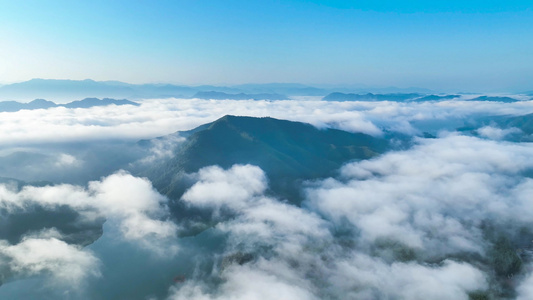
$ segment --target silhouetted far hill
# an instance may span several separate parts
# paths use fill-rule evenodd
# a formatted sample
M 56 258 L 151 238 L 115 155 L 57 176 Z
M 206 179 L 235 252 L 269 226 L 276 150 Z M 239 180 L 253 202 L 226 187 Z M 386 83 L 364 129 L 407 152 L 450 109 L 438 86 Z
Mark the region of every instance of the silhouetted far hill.
M 207 92 L 198 92 L 191 98 L 196 98 L 210 100 L 210 99 L 221 100 L 226 100 L 228 99 L 237 100 L 288 100 L 287 96 L 279 94 L 266 93 L 254 94 L 247 94 L 243 93 L 233 94 L 224 93 L 224 92 L 209 91 Z
M 386 141 L 361 133 L 354 133 L 333 129 L 320 130 L 309 124 L 269 118 L 226 116 L 216 121 L 189 132 L 187 140 L 177 147 L 172 157 L 158 164 L 143 174 L 149 177 L 158 190 L 174 199 L 180 198 L 187 185 L 182 180 L 185 173 L 197 172 L 200 168 L 213 165 L 228 168 L 235 164 L 250 164 L 258 166 L 264 170 L 268 177 L 272 191 L 287 198 L 294 203 L 300 203 L 297 182 L 304 180 L 330 176 L 344 163 L 355 160 L 371 158 L 386 150 Z
M 505 118 L 499 121 L 500 125 L 506 128 L 513 128 L 513 127 L 521 129 L 523 132 L 529 135 L 533 134 L 533 114 L 526 114 L 528 115 L 517 116 Z
M 28 103 L 22 103 L 14 101 L 6 101 L 0 102 L 0 112 L 14 112 L 25 109 L 26 110 L 42 109 L 46 109 L 60 106 L 68 108 L 88 108 L 96 106 L 119 105 L 130 105 L 139 106 L 140 104 L 125 99 L 119 100 L 106 98 L 102 99 L 92 98 L 86 98 L 86 99 L 75 101 L 65 104 L 57 104 L 53 102 L 42 99 L 37 99 Z
M 130 105 L 139 106 L 140 104 L 125 99 L 119 100 L 107 98 L 101 99 L 101 100 L 97 98 L 86 98 L 86 99 L 75 101 L 62 105 L 60 106 L 63 106 L 67 108 L 88 108 L 97 106 L 118 105 Z
M 510 97 L 491 96 L 480 96 L 469 100 L 472 101 L 488 101 L 497 102 L 512 103 L 514 102 L 521 101 Z
M 416 93 L 411 93 L 403 94 L 405 93 L 382 94 L 375 94 L 371 93 L 363 94 L 346 93 L 334 92 L 324 97 L 323 100 L 328 101 L 392 101 L 401 102 L 410 100 L 422 97 L 423 95 Z
M 332 92 L 357 93 L 420 93 L 425 94 L 433 92 L 429 90 L 417 88 L 397 88 L 393 87 L 385 88 L 327 87 L 318 87 L 292 83 L 245 84 L 232 86 L 215 86 L 211 85 L 189 86 L 170 84 L 132 84 L 116 81 L 72 80 L 40 79 L 33 79 L 28 81 L 0 86 L 0 100 L 26 101 L 37 98 L 53 99 L 57 102 L 64 102 L 70 99 L 77 99 L 90 97 L 103 98 L 123 98 L 132 99 L 155 98 L 189 98 L 198 92 L 204 92 L 213 91 L 234 94 L 277 94 L 291 96 L 324 96 Z
M 415 101 L 435 101 L 450 100 L 461 97 L 459 96 L 461 95 L 455 95 L 451 94 L 453 95 L 429 95 L 419 98 L 415 99 Z
M 335 92 L 329 94 L 322 99 L 326 101 L 388 101 L 403 102 L 414 101 L 418 102 L 425 101 L 434 101 L 451 100 L 462 96 L 454 94 L 446 95 L 427 95 L 416 93 L 401 93 L 379 94 L 369 93 L 365 94 L 345 93 L 339 92 Z M 469 101 L 486 101 L 510 103 L 520 101 L 520 100 L 510 97 L 482 95 L 468 100 Z
M 37 99 L 27 103 L 22 103 L 14 101 L 6 101 L 0 102 L 0 112 L 13 112 L 18 111 L 24 109 L 32 110 L 33 109 L 46 109 L 48 108 L 57 106 L 58 105 L 53 102 L 42 99 Z
M 264 84 L 242 84 L 233 87 L 242 90 L 247 93 L 274 93 L 293 96 L 299 96 L 303 95 L 310 96 L 322 96 L 327 95 L 330 91 L 327 89 L 304 85 L 305 84 L 289 83 L 268 83 Z
M 40 79 L 33 79 L 28 81 L 0 86 L 0 99 L 5 99 L 23 101 L 36 98 L 48 98 L 63 102 L 72 99 L 76 99 L 92 97 L 99 98 L 128 98 L 132 99 L 166 97 L 188 97 L 193 95 L 197 90 L 190 87 L 184 86 L 165 84 L 130 84 L 117 81 L 72 80 Z

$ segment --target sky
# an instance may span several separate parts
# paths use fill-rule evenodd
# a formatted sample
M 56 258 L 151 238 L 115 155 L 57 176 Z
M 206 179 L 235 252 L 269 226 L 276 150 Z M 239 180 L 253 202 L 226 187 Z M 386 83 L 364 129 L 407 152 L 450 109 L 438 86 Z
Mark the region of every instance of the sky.
M 248 83 L 289 82 L 377 87 L 420 87 L 443 91 L 488 91 L 517 92 L 533 90 L 533 4 L 529 1 L 313 1 L 288 0 L 284 1 L 205 0 L 159 1 L 0 1 L 0 83 L 20 82 L 34 78 L 116 80 L 132 83 L 173 83 L 193 85 L 206 84 L 226 85 Z

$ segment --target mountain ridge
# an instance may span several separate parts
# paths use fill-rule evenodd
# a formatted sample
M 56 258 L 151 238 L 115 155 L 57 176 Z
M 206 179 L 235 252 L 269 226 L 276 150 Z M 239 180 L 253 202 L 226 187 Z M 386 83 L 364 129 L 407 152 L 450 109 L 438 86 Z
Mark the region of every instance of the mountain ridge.
M 26 110 L 45 109 L 56 107 L 77 108 L 88 108 L 97 106 L 118 105 L 130 105 L 139 106 L 140 104 L 126 99 L 116 100 L 117 99 L 105 98 L 101 99 L 95 98 L 85 98 L 85 99 L 73 101 L 65 104 L 57 104 L 54 102 L 43 99 L 36 99 L 30 102 L 26 103 L 19 102 L 15 101 L 0 101 L 0 112 L 14 112 L 22 110 Z
M 173 155 L 142 174 L 150 179 L 159 191 L 174 199 L 178 199 L 184 191 L 180 176 L 196 172 L 201 168 L 212 165 L 228 168 L 235 164 L 250 164 L 258 166 L 265 171 L 274 192 L 288 198 L 293 197 L 298 198 L 297 180 L 307 180 L 331 175 L 343 164 L 351 160 L 366 159 L 373 157 L 385 151 L 387 144 L 384 140 L 361 133 L 352 133 L 335 129 L 318 129 L 310 124 L 277 119 L 266 117 L 261 118 L 227 115 L 217 120 L 198 127 L 186 133 L 187 138 L 173 151 Z M 299 200 L 287 199 L 298 204 Z
M 204 92 L 201 91 L 192 96 L 192 98 L 197 98 L 207 100 L 212 100 L 210 99 L 219 100 L 229 100 L 227 99 L 236 100 L 290 100 L 287 96 L 279 94 L 274 93 L 270 93 L 248 94 L 244 93 L 232 94 L 223 92 L 211 91 Z
M 296 83 L 282 83 L 242 84 L 224 86 L 208 85 L 200 85 L 192 86 L 164 83 L 131 84 L 118 81 L 96 81 L 91 79 L 79 80 L 55 79 L 37 79 L 22 82 L 0 85 L 0 99 L 4 100 L 27 101 L 37 98 L 46 98 L 58 101 L 67 101 L 71 99 L 92 97 L 103 98 L 126 98 L 130 99 L 161 98 L 191 98 L 195 93 L 212 91 L 236 94 L 242 93 L 249 94 L 277 94 L 289 96 L 324 96 L 332 92 L 359 93 L 365 92 L 384 93 L 431 93 L 431 90 L 420 88 L 398 88 L 394 87 L 378 88 L 345 86 L 347 87 L 302 84 Z

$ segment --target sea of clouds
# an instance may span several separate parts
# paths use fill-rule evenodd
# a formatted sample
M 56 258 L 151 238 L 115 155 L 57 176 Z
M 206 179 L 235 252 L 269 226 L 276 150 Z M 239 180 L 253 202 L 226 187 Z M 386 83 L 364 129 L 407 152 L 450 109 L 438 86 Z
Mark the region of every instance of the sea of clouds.
M 510 289 L 509 298 L 528 299 L 533 298 L 533 264 L 526 260 L 522 272 L 502 283 L 490 268 L 490 256 L 498 235 L 527 246 L 520 238 L 533 236 L 533 180 L 530 175 L 533 168 L 533 144 L 502 141 L 504 135 L 520 129 L 505 129 L 489 126 L 479 130 L 479 137 L 457 133 L 454 129 L 480 116 L 533 114 L 533 101 L 522 101 L 513 103 L 458 101 L 411 103 L 387 102 L 328 102 L 311 99 L 283 101 L 252 101 L 177 99 L 143 100 L 140 106 L 111 106 L 82 109 L 53 108 L 0 114 L 0 139 L 4 153 L 21 149 L 37 152 L 46 144 L 151 138 L 193 128 L 227 114 L 278 118 L 311 123 L 319 128 L 330 127 L 382 136 L 388 131 L 419 137 L 429 124 L 443 130 L 432 130 L 439 138 L 415 137 L 409 149 L 389 152 L 373 159 L 345 164 L 333 178 L 322 178 L 303 184 L 305 199 L 300 208 L 266 193 L 269 184 L 264 171 L 253 165 L 236 165 L 228 169 L 212 166 L 190 175 L 197 181 L 180 199 L 188 205 L 208 212 L 214 221 L 211 229 L 192 237 L 177 237 L 178 225 L 173 222 L 168 209 L 169 199 L 158 193 L 147 179 L 133 176 L 126 171 L 115 170 L 83 185 L 61 184 L 17 188 L 8 183 L 0 186 L 0 207 L 5 214 L 29 210 L 36 206 L 51 210 L 66 206 L 79 213 L 79 224 L 105 218 L 104 235 L 89 247 L 66 243 L 62 231 L 47 229 L 28 233 L 16 243 L 0 240 L 0 268 L 4 285 L 0 287 L 0 297 L 23 299 L 108 299 L 112 298 L 165 299 L 465 299 L 476 293 L 501 294 L 501 290 Z M 47 152 L 49 172 L 83 171 L 88 159 L 60 148 Z M 148 164 L 152 156 L 170 156 L 169 146 L 182 141 L 178 136 L 158 144 L 143 159 Z
M 341 102 L 327 101 L 307 97 L 303 99 L 286 101 L 242 100 L 162 99 L 143 100 L 140 106 L 125 105 L 121 106 L 112 105 L 99 107 L 70 109 L 63 107 L 0 113 L 0 143 L 4 146 L 18 146 L 44 143 L 115 139 L 134 139 L 151 138 L 179 131 L 192 129 L 200 125 L 211 122 L 227 114 L 260 117 L 268 116 L 281 119 L 310 123 L 320 128 L 331 127 L 354 132 L 361 132 L 378 136 L 382 134 L 384 129 L 411 134 L 420 133 L 410 122 L 435 121 L 461 122 L 480 115 L 521 115 L 533 112 L 532 101 L 522 101 L 511 103 L 484 101 L 463 101 L 457 100 L 424 102 L 352 101 Z

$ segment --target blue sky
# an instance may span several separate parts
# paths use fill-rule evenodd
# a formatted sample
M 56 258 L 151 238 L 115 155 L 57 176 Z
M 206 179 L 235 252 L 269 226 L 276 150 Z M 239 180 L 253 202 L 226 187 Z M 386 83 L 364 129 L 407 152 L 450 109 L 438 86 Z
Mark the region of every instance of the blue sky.
M 533 1 L 416 1 L 296 1 L 193 0 L 161 1 L 0 1 L 0 82 L 6 83 L 38 78 L 117 80 L 134 83 L 161 82 L 188 84 L 226 84 L 280 82 L 296 82 L 312 84 L 419 87 L 451 91 L 510 91 L 533 90 Z

